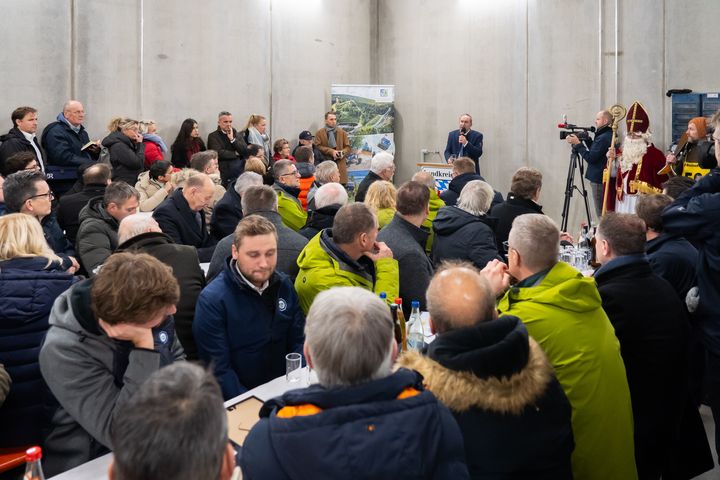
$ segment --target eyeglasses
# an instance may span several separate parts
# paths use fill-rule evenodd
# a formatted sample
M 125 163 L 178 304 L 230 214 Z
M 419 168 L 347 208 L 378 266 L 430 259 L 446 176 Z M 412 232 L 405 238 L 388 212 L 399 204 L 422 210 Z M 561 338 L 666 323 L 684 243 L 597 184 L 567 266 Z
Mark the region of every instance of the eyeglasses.
M 50 190 L 46 193 L 34 195 L 30 197 L 27 198 L 26 201 L 29 200 L 36 198 L 47 196 L 49 200 L 51 200 L 55 198 L 53 193 L 52 190 Z
M 296 169 L 295 171 L 289 172 L 285 174 L 281 174 L 280 177 L 289 176 L 299 176 L 299 173 Z

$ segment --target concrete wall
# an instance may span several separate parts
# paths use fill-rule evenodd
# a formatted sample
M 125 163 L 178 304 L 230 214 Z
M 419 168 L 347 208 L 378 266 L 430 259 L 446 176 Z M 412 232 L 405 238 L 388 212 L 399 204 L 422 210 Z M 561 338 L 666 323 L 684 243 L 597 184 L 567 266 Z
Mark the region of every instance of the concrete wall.
M 87 127 L 92 138 L 103 138 L 109 118 L 119 115 L 157 120 L 161 134 L 169 144 L 177 134 L 181 121 L 189 116 L 199 121 L 203 138 L 215 128 L 219 110 L 232 111 L 236 128 L 243 128 L 251 112 L 270 117 L 272 138 L 286 137 L 295 141 L 300 130 L 319 128 L 328 106 L 330 83 L 370 83 L 372 72 L 371 47 L 375 45 L 376 0 L 254 0 L 250 1 L 210 0 L 199 2 L 192 0 L 155 1 L 145 0 L 3 0 L 13 5 L 6 9 L 0 36 L 4 75 L 0 79 L 0 112 L 7 112 L 7 128 L 11 110 L 24 103 L 39 108 L 41 128 L 52 121 L 68 98 L 74 97 L 85 103 Z
M 457 127 L 457 115 L 466 111 L 474 115 L 474 127 L 485 134 L 485 152 L 481 160 L 482 173 L 498 190 L 507 191 L 513 171 L 522 164 L 539 168 L 545 175 L 541 200 L 547 213 L 560 221 L 570 150 L 567 144 L 559 140 L 556 125 L 565 113 L 572 123 L 590 125 L 597 111 L 618 102 L 627 106 L 637 99 L 648 109 L 656 146 L 666 148 L 670 134 L 671 101 L 664 95 L 668 88 L 688 88 L 698 91 L 720 91 L 720 62 L 712 61 L 714 46 L 708 37 L 720 12 L 720 2 L 713 0 L 647 0 L 619 1 L 618 71 L 616 96 L 615 65 L 615 0 L 508 0 L 503 2 L 390 0 L 379 2 L 379 83 L 396 84 L 398 158 L 400 162 L 398 180 L 409 178 L 423 148 L 443 151 L 448 131 Z M 585 215 L 577 192 L 571 205 L 570 230 L 575 231 Z

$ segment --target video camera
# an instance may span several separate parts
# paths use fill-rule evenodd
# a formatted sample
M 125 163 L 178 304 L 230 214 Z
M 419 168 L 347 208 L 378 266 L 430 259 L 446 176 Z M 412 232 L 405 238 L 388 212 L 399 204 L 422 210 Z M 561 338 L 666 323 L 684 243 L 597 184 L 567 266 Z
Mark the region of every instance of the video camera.
M 590 139 L 589 132 L 595 132 L 596 128 L 594 126 L 588 127 L 577 126 L 577 125 L 567 123 L 567 120 L 562 123 L 558 124 L 557 127 L 564 130 L 560 132 L 560 139 L 565 140 L 568 135 L 576 135 L 579 140 L 585 141 Z

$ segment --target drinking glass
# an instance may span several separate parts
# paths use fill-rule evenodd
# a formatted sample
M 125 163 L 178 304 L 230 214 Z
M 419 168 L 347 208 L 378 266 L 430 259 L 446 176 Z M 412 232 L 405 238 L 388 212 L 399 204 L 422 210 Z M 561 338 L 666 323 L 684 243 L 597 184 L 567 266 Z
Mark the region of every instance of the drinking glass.
M 286 381 L 290 383 L 296 383 L 301 381 L 302 375 L 302 362 L 302 356 L 298 353 L 291 353 L 286 355 Z

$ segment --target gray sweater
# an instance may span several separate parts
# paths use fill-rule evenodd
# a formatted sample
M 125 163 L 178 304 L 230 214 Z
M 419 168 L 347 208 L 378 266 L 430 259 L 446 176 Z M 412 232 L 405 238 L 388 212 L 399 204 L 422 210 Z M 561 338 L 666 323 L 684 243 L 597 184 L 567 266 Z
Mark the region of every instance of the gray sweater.
M 399 213 L 395 213 L 392 221 L 381 230 L 377 237 L 377 241 L 385 242 L 392 251 L 394 259 L 398 260 L 399 274 L 399 290 L 400 296 L 403 300 L 403 310 L 407 319 L 411 310 L 411 303 L 414 299 L 419 301 L 421 311 L 426 309 L 425 293 L 433 274 L 433 266 L 425 251 L 424 247 L 430 233 L 406 221 Z
M 100 327 L 90 308 L 90 279 L 77 284 L 59 296 L 49 316 L 49 329 L 39 357 L 41 373 L 58 403 L 52 417 L 50 431 L 43 446 L 43 466 L 45 474 L 50 477 L 100 456 L 111 448 L 110 435 L 114 414 L 118 406 L 132 395 L 152 373 L 175 360 L 185 360 L 185 355 L 174 331 L 171 317 L 154 330 L 155 350 L 128 348 L 128 342 L 119 342 L 108 337 Z M 127 364 L 123 370 L 123 358 L 127 358 Z

